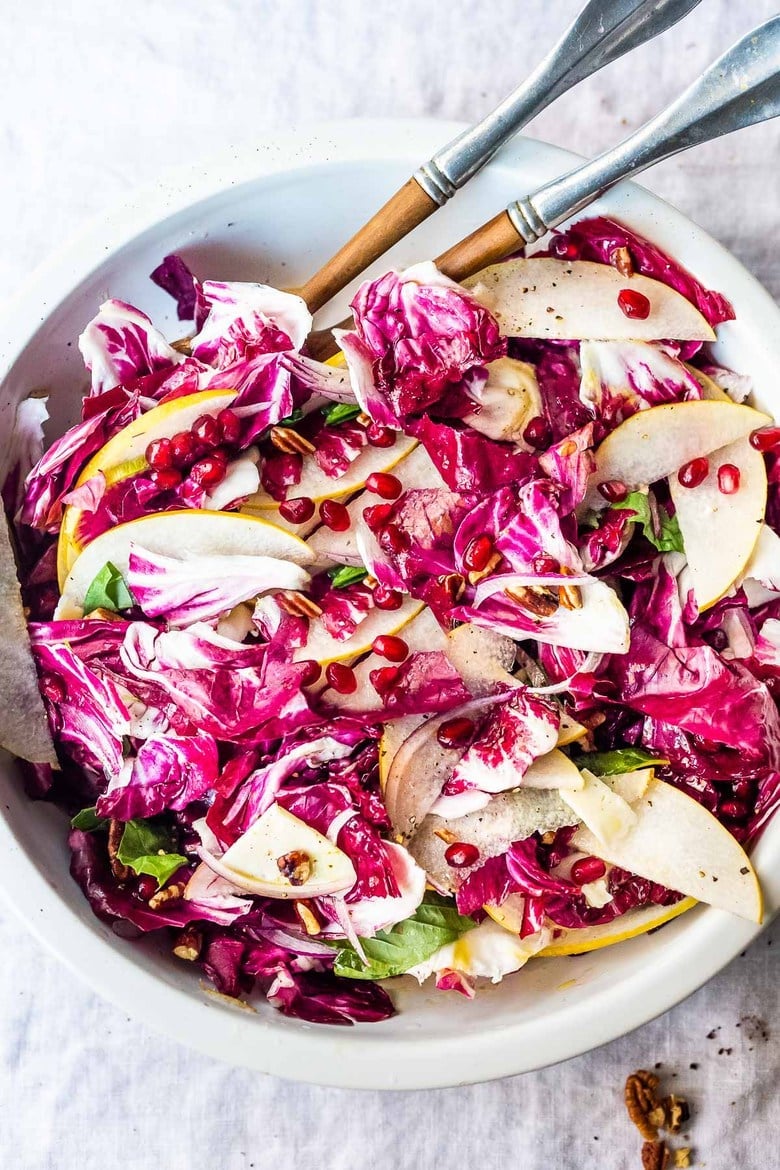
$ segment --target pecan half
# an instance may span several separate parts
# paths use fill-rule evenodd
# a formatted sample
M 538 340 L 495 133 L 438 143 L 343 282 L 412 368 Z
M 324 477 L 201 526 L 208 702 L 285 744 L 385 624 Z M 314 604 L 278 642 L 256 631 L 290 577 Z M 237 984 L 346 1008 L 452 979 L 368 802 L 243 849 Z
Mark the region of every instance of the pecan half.
M 311 858 L 307 853 L 301 850 L 294 850 L 277 858 L 277 866 L 281 874 L 288 879 L 293 886 L 303 885 L 311 876 L 312 868 Z
M 666 1170 L 669 1164 L 670 1156 L 670 1152 L 664 1141 L 644 1141 L 641 1152 L 642 1170 Z
M 307 439 L 292 428 L 277 426 L 272 426 L 268 436 L 273 446 L 284 453 L 293 454 L 312 454 L 315 450 L 314 445 Z
M 290 615 L 311 618 L 319 617 L 323 612 L 321 608 L 315 601 L 304 594 L 294 591 L 286 591 L 277 595 L 277 602 L 281 609 Z
M 201 932 L 193 926 L 188 926 L 178 935 L 173 947 L 173 954 L 182 960 L 193 962 L 197 960 L 201 951 L 203 940 Z
M 628 278 L 634 275 L 635 270 L 632 258 L 629 249 L 624 246 L 613 249 L 610 258 L 613 265 L 621 275 Z
M 638 1070 L 627 1078 L 624 1091 L 624 1099 L 629 1118 L 636 1126 L 646 1143 L 657 1141 L 658 1127 L 650 1121 L 649 1116 L 659 1105 L 656 1093 L 659 1081 L 658 1077 L 645 1070 Z
M 112 818 L 109 822 L 108 839 L 108 853 L 111 871 L 114 877 L 121 881 L 126 881 L 131 875 L 131 869 L 119 861 L 117 854 L 120 846 L 125 826 L 123 822 Z
M 178 882 L 170 885 L 158 891 L 148 900 L 149 909 L 156 910 L 168 902 L 181 900 L 186 887 L 186 882 Z
M 548 617 L 555 613 L 559 607 L 558 597 L 545 587 L 539 586 L 519 586 L 506 589 L 505 594 L 512 600 L 535 615 L 542 617 Z

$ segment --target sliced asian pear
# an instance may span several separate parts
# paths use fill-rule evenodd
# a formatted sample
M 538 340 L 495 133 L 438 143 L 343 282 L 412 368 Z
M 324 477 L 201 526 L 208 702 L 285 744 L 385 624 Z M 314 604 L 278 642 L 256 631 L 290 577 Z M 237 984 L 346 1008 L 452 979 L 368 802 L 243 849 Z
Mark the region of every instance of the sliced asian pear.
M 703 398 L 709 400 L 732 402 L 734 401 L 711 377 L 695 367 L 686 363 L 686 368 L 690 374 L 694 377 L 701 387 Z
M 586 953 L 630 939 L 657 929 L 695 906 L 697 901 L 692 898 L 685 898 L 671 906 L 654 905 L 633 909 L 607 923 L 591 927 L 575 928 L 554 928 L 554 934 L 551 940 L 539 953 L 539 957 L 554 957 Z M 524 898 L 518 894 L 509 896 L 500 906 L 487 905 L 483 908 L 492 919 L 510 933 L 519 934 L 522 924 Z
M 411 734 L 427 720 L 428 716 L 424 715 L 409 715 L 390 720 L 384 723 L 378 746 L 379 780 L 382 791 L 385 789 L 390 767 L 400 747 Z
M 776 599 L 780 591 L 780 538 L 768 524 L 764 523 L 760 527 L 759 536 L 754 549 L 742 575 L 734 584 L 744 588 L 750 608 L 752 608 Z
M 618 481 L 632 487 L 653 483 L 672 475 L 692 459 L 707 455 L 771 422 L 770 417 L 750 407 L 726 401 L 696 400 L 658 405 L 632 415 L 607 436 L 596 451 L 596 467 L 591 478 L 592 488 L 607 481 Z
M 520 685 L 510 674 L 516 655 L 516 646 L 512 639 L 487 628 L 470 623 L 464 623 L 446 635 L 447 641 L 446 654 L 453 666 L 461 676 L 467 689 L 476 697 L 490 693 L 496 689 L 496 684 L 516 686 Z
M 192 510 L 157 513 L 109 529 L 87 545 L 75 562 L 63 585 L 60 607 L 82 606 L 87 590 L 97 574 L 109 562 L 125 576 L 127 572 L 131 545 L 135 544 L 148 551 L 162 555 L 176 555 L 176 550 L 193 555 L 239 555 L 263 557 L 290 562 L 303 567 L 311 563 L 312 556 L 305 543 L 277 526 L 260 519 L 235 513 Z
M 585 785 L 585 779 L 571 759 L 557 748 L 534 760 L 520 781 L 521 786 L 538 789 L 582 790 Z
M 385 805 L 394 830 L 403 840 L 412 837 L 422 824 L 441 793 L 441 789 L 465 751 L 465 746 L 446 747 L 439 742 L 438 733 L 442 725 L 460 713 L 456 710 L 442 715 L 432 716 L 414 730 L 397 750 L 389 766 L 384 793 Z
M 572 810 L 575 815 L 601 843 L 607 846 L 624 838 L 637 822 L 637 815 L 628 802 L 617 791 L 583 768 L 581 775 L 584 782 L 579 790 L 560 790 L 561 798 Z
M 380 635 L 395 635 L 404 629 L 423 609 L 423 603 L 407 596 L 398 610 L 387 610 L 372 608 L 359 624 L 351 637 L 342 641 L 335 639 L 327 630 L 319 618 L 310 619 L 307 642 L 293 652 L 293 659 L 297 661 L 314 659 L 322 665 L 334 662 L 354 659 L 370 652 L 373 641 Z
M 161 404 L 144 413 L 113 436 L 88 462 L 80 474 L 74 487 L 78 488 L 99 474 L 104 475 L 108 487 L 148 468 L 145 453 L 151 441 L 162 438 L 169 438 L 182 431 L 189 431 L 196 420 L 204 414 L 215 416 L 233 400 L 236 392 L 231 390 L 210 390 L 183 396 Z M 58 545 L 58 569 L 61 584 L 84 545 L 78 533 L 83 510 L 75 505 L 67 505 L 64 510 Z
M 345 531 L 337 532 L 322 524 L 311 536 L 308 542 L 316 556 L 318 564 L 335 564 L 362 565 L 362 560 L 356 542 L 356 535 L 360 527 L 365 525 L 363 509 L 385 501 L 373 493 L 364 490 L 347 505 L 351 525 Z M 392 467 L 392 473 L 400 482 L 402 491 L 424 488 L 446 488 L 445 484 L 423 445 L 417 445 Z
M 489 381 L 480 389 L 471 393 L 478 403 L 477 408 L 463 416 L 463 421 L 473 429 L 496 441 L 515 442 L 528 449 L 523 439 L 523 433 L 530 420 L 543 415 L 543 405 L 534 367 L 530 363 L 507 357 L 490 362 L 486 367 Z
M 762 895 L 757 876 L 745 851 L 723 825 L 699 803 L 665 782 L 654 778 L 642 799 L 631 806 L 636 818 L 635 824 L 622 837 L 612 839 L 607 845 L 587 827 L 579 827 L 572 840 L 572 847 L 592 854 L 648 880 L 758 923 L 762 920 Z
M 697 487 L 684 487 L 676 474 L 669 477 L 669 485 L 682 537 L 696 603 L 700 612 L 714 605 L 744 573 L 756 548 L 763 526 L 767 497 L 767 475 L 763 456 L 753 448 L 744 436 L 708 455 L 709 474 Z
M 629 804 L 633 804 L 644 796 L 650 783 L 654 778 L 654 767 L 648 766 L 629 772 L 605 775 L 598 778 L 623 800 Z M 582 769 L 587 775 L 592 776 L 587 770 Z
M 588 733 L 588 728 L 574 719 L 571 715 L 562 710 L 557 747 L 561 748 L 584 738 Z
M 562 340 L 656 340 L 667 339 L 713 341 L 716 335 L 703 316 L 686 298 L 669 286 L 642 275 L 624 276 L 611 266 L 589 261 L 568 261 L 542 257 L 514 259 L 488 267 L 465 282 L 474 297 L 494 314 L 503 333 L 512 336 Z M 645 297 L 649 303 L 649 314 L 643 319 L 626 316 L 619 304 L 619 294 L 627 288 Z
M 203 857 L 212 869 L 239 888 L 256 896 L 284 899 L 317 897 L 346 892 L 355 884 L 356 872 L 348 856 L 327 838 L 277 804 L 273 804 L 227 851 L 221 858 Z
M 328 475 L 322 470 L 313 455 L 304 457 L 300 481 L 288 490 L 289 497 L 307 497 L 318 503 L 328 499 L 339 499 L 363 488 L 367 477 L 373 473 L 389 472 L 417 445 L 417 441 L 399 433 L 393 446 L 389 448 L 366 446 L 342 476 L 336 478 Z M 247 512 L 266 512 L 279 510 L 279 503 L 262 490 L 247 499 L 241 510 Z

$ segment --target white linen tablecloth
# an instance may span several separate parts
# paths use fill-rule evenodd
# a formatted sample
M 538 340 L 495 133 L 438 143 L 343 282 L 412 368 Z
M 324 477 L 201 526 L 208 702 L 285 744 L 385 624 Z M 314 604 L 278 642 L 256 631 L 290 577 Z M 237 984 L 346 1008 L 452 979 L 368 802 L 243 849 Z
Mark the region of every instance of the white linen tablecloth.
M 0 910 L 0 1167 L 7 1170 L 306 1169 L 468 1170 L 495 1167 L 631 1170 L 639 1165 L 639 1139 L 622 1110 L 622 1085 L 627 1072 L 661 1062 L 668 1086 L 690 1098 L 694 1115 L 687 1129 L 698 1167 L 780 1167 L 777 1035 L 780 938 L 771 928 L 723 973 L 678 1008 L 626 1038 L 553 1069 L 491 1084 L 433 1092 L 387 1095 L 305 1087 L 231 1069 L 161 1039 L 99 1000 L 41 948 L 3 906 Z M 17 3 L 0 0 L 5 52 L 0 78 L 0 175 L 0 288 L 6 296 L 81 220 L 156 177 L 161 170 L 301 120 L 349 116 L 431 115 L 471 120 L 494 104 L 538 59 L 578 8 L 578 0 L 220 0 L 156 0 Z M 740 34 L 773 14 L 774 0 L 706 0 L 682 25 L 569 94 L 530 125 L 531 133 L 588 154 L 605 147 L 658 109 Z M 724 242 L 777 296 L 780 292 L 777 234 L 780 208 L 780 133 L 769 123 L 657 167 L 646 182 Z

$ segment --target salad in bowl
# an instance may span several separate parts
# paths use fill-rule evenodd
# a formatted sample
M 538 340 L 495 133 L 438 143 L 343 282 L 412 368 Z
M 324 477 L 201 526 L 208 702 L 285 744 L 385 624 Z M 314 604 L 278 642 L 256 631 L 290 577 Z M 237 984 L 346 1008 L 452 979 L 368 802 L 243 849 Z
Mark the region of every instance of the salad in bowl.
M 752 405 L 750 380 L 714 363 L 709 347 L 733 308 L 655 246 L 612 219 L 588 218 L 553 236 L 545 251 L 499 263 L 458 286 L 427 262 L 365 282 L 353 300 L 353 327 L 335 333 L 339 351 L 325 363 L 306 355 L 311 316 L 299 296 L 263 285 L 197 279 L 178 255 L 167 256 L 151 278 L 174 296 L 191 335 L 171 344 L 138 307 L 109 299 L 78 339 L 90 379 L 81 419 L 42 453 L 45 399 L 33 396 L 19 406 L 4 500 L 13 528 L 3 550 L 7 605 L 17 621 L 15 694 L 3 727 L 5 744 L 23 759 L 30 795 L 58 803 L 70 816 L 71 873 L 97 915 L 126 937 L 159 932 L 177 961 L 198 964 L 219 993 L 239 999 L 259 991 L 282 1013 L 316 1023 L 379 1021 L 394 1013 L 391 978 L 406 975 L 470 997 L 539 956 L 579 954 L 649 931 L 702 902 L 760 923 L 763 897 L 748 852 L 780 799 L 780 497 L 777 492 L 780 427 Z

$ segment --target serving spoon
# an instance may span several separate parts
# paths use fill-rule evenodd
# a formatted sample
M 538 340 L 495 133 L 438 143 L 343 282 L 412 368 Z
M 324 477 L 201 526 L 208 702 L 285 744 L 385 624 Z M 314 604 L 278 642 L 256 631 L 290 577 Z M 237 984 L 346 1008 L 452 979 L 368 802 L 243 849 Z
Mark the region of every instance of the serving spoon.
M 776 16 L 751 31 L 729 49 L 671 104 L 616 146 L 518 200 L 435 259 L 439 271 L 459 282 L 518 249 L 533 243 L 599 197 L 618 182 L 684 150 L 780 115 L 780 16 Z M 329 329 L 311 332 L 307 342 L 309 355 L 322 361 L 339 351 Z M 350 328 L 350 318 L 338 327 Z

